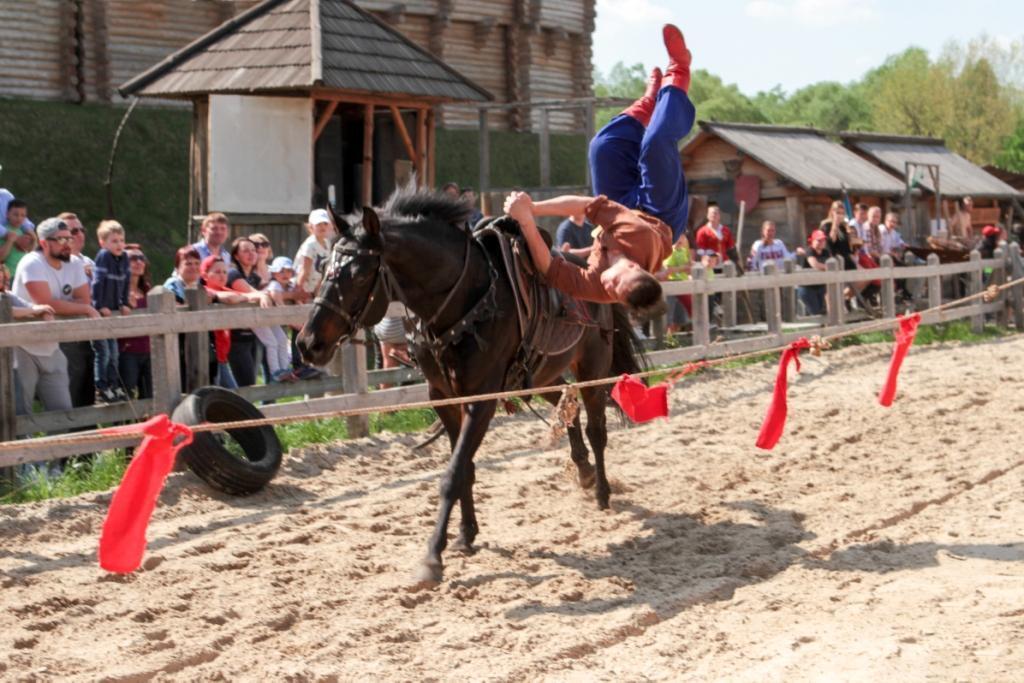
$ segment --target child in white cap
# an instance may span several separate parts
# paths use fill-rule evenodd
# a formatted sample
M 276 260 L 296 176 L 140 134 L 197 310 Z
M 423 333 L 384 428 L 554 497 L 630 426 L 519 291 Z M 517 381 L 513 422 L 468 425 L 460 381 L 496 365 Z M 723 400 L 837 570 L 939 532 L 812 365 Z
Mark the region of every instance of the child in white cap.
M 295 258 L 296 274 L 296 285 L 298 289 L 309 294 L 315 294 L 322 279 L 322 272 L 324 266 L 330 258 L 330 241 L 334 234 L 334 229 L 327 211 L 323 209 L 317 209 L 310 212 L 308 219 L 308 228 L 310 235 L 300 247 Z

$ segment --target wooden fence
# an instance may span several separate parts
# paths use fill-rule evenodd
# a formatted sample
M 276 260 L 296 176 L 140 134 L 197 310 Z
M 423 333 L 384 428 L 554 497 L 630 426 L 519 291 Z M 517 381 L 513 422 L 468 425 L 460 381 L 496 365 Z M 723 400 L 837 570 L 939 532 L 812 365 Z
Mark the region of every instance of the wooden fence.
M 10 304 L 6 297 L 0 297 L 0 442 L 37 434 L 55 434 L 78 428 L 138 421 L 150 415 L 172 411 L 186 390 L 208 383 L 208 330 L 299 324 L 307 319 L 310 305 L 259 309 L 243 306 L 207 308 L 199 290 L 188 291 L 189 306 L 177 307 L 171 293 L 158 287 L 149 293 L 147 312 L 112 318 L 10 323 Z M 690 294 L 693 298 L 692 344 L 649 352 L 654 364 L 672 364 L 774 348 L 809 334 L 829 335 L 853 329 L 859 324 L 847 321 L 842 299 L 842 288 L 849 283 L 880 280 L 883 315 L 887 319 L 896 318 L 896 280 L 924 280 L 928 298 L 918 306 L 932 308 L 942 304 L 943 278 L 966 278 L 968 294 L 981 292 L 985 271 L 991 269 L 990 285 L 1024 277 L 1019 245 L 1012 243 L 1006 251 L 998 250 L 993 259 L 982 259 L 975 251 L 968 262 L 940 265 L 934 255 L 925 266 L 897 267 L 885 256 L 879 269 L 842 272 L 834 258 L 828 262 L 828 271 L 796 270 L 789 261 L 780 273 L 772 263 L 762 272 L 736 277 L 730 264 L 712 280 L 700 265 L 694 266 L 691 280 L 665 283 L 666 295 Z M 14 347 L 44 338 L 58 343 L 126 336 L 151 336 L 154 399 L 15 416 L 12 360 Z M 253 402 L 301 396 L 300 400 L 261 406 L 266 416 L 296 416 L 338 410 L 395 406 L 427 399 L 426 386 L 421 383 L 397 388 L 370 390 L 383 383 L 393 384 L 420 377 L 415 370 L 403 368 L 379 371 L 366 370 L 365 345 L 345 344 L 331 365 L 331 376 L 309 381 L 242 388 L 237 392 Z M 924 315 L 923 324 L 969 318 L 974 329 L 980 330 L 988 314 L 995 314 L 998 324 L 1024 330 L 1024 291 L 1016 286 L 989 303 L 978 302 Z M 56 458 L 94 450 L 80 445 L 64 444 L 44 447 L 28 446 L 0 454 L 0 467 Z M 828 316 L 813 318 L 797 315 L 796 286 L 825 285 Z M 743 292 L 762 292 L 765 313 L 759 330 L 737 325 L 737 297 Z M 351 434 L 366 434 L 367 417 L 348 417 Z M 712 298 L 720 294 L 721 326 L 712 325 Z M 139 438 L 129 436 L 106 447 L 135 445 Z M 180 359 L 183 355 L 186 367 L 184 387 L 181 380 Z M 179 334 L 184 334 L 185 350 L 179 351 Z M 742 338 L 726 338 L 747 332 Z

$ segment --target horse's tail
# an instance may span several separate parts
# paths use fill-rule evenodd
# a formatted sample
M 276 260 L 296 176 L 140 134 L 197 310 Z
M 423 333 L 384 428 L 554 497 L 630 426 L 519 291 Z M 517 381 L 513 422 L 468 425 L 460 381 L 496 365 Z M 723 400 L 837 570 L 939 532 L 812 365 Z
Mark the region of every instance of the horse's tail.
M 634 331 L 625 307 L 619 304 L 612 305 L 613 319 L 612 371 L 613 375 L 632 374 L 648 369 L 649 363 L 641 341 Z

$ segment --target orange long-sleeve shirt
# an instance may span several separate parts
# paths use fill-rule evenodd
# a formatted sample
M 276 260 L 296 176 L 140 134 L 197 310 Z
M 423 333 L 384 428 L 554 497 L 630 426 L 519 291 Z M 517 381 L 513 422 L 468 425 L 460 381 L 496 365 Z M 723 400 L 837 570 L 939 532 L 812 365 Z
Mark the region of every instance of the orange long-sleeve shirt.
M 644 212 L 628 209 L 602 195 L 595 198 L 587 207 L 585 213 L 588 219 L 600 228 L 590 252 L 586 270 L 561 258 L 552 258 L 546 277 L 548 284 L 574 297 L 600 303 L 610 303 L 618 301 L 604 289 L 600 281 L 600 274 L 609 267 L 608 252 L 617 250 L 649 272 L 653 273 L 659 270 L 663 261 L 672 253 L 672 232 L 664 222 Z

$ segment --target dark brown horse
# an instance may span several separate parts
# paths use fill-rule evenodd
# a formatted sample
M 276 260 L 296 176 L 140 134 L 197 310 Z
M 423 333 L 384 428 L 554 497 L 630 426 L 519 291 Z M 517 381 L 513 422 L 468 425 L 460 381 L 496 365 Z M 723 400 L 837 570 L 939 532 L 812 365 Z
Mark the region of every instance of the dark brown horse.
M 520 334 L 513 291 L 507 274 L 495 265 L 498 261 L 464 228 L 471 208 L 443 195 L 408 190 L 396 192 L 380 215 L 368 207 L 352 226 L 331 211 L 340 235 L 310 316 L 296 342 L 304 358 L 321 366 L 333 356 L 336 346 L 361 327 L 375 324 L 385 313 L 389 298 L 401 301 L 419 318 L 424 339 L 416 348 L 416 358 L 429 386 L 430 399 L 487 394 L 504 390 L 509 369 L 520 357 Z M 441 556 L 447 545 L 447 529 L 454 503 L 459 500 L 461 511 L 460 535 L 455 546 L 469 552 L 478 531 L 473 496 L 475 473 L 473 458 L 495 412 L 496 401 L 490 400 L 436 409 L 450 439 L 452 455 L 440 483 L 440 508 L 426 556 L 414 577 L 420 586 L 439 583 L 443 573 Z M 621 306 L 590 305 L 593 322 L 575 346 L 560 354 L 544 356 L 531 371 L 532 387 L 555 387 L 564 383 L 563 374 L 569 369 L 581 381 L 639 370 L 637 341 Z M 586 434 L 594 453 L 594 466 L 590 466 L 578 415 L 568 433 L 580 484 L 585 487 L 596 484 L 595 494 L 599 508 L 608 508 L 610 492 L 603 459 L 607 440 L 605 413 L 607 387 L 582 389 L 581 394 L 587 414 Z M 560 392 L 537 390 L 548 401 L 557 402 Z

